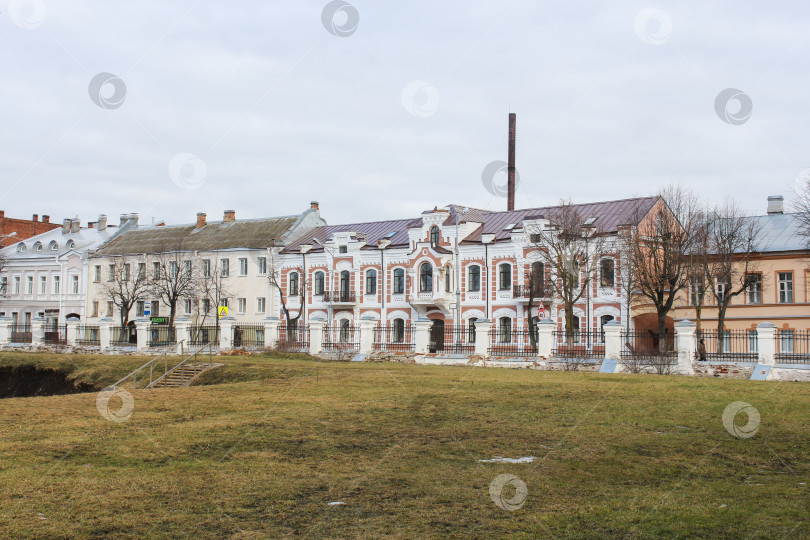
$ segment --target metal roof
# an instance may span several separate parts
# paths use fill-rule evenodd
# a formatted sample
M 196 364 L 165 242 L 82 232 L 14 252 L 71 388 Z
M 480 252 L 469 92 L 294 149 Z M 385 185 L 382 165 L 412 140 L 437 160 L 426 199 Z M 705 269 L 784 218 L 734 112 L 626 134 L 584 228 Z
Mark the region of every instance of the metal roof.
M 750 219 L 757 220 L 760 232 L 758 236 L 757 251 L 763 253 L 771 252 L 798 251 L 810 249 L 810 238 L 802 235 L 801 223 L 798 214 L 790 213 L 786 214 L 773 214 L 754 216 Z
M 410 219 L 384 221 L 337 225 L 318 227 L 301 236 L 297 240 L 284 250 L 285 253 L 298 252 L 301 245 L 312 245 L 310 252 L 320 252 L 324 249 L 314 240 L 316 239 L 322 243 L 328 242 L 334 234 L 347 232 L 356 233 L 363 238 L 368 248 L 376 248 L 380 239 L 390 240 L 390 247 L 409 246 L 407 229 L 422 226 L 422 218 Z

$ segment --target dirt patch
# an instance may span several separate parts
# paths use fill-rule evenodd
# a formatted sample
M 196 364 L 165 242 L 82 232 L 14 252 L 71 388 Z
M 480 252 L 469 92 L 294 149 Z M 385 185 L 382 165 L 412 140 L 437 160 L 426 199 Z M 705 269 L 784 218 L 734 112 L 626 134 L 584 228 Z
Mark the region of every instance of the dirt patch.
M 46 396 L 90 392 L 99 390 L 93 384 L 73 381 L 68 378 L 68 373 L 60 370 L 39 368 L 32 365 L 22 365 L 20 366 L 6 366 L 0 367 L 0 398 Z

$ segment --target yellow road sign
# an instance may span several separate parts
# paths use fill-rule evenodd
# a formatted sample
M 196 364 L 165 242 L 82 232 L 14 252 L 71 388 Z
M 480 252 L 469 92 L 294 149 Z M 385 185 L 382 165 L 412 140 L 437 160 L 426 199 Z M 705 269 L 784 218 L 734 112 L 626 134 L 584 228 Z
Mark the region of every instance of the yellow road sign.
M 219 317 L 224 317 L 228 316 L 228 307 L 226 306 L 219 306 L 218 309 L 218 313 Z

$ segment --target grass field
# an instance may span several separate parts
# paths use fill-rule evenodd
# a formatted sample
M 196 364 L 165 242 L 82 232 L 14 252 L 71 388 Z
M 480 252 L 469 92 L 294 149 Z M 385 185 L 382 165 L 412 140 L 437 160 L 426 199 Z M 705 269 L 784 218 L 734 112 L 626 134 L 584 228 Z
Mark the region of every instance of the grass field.
M 735 538 L 805 538 L 810 536 L 810 494 L 807 487 L 810 450 L 810 385 L 645 375 L 610 375 L 480 368 L 319 362 L 300 356 L 225 357 L 226 366 L 205 374 L 197 385 L 182 389 L 133 392 L 134 410 L 126 422 L 106 421 L 96 408 L 97 393 L 0 400 L 0 538 L 121 538 L 433 537 L 482 538 L 505 537 L 627 538 L 690 537 Z M 73 375 L 103 387 L 143 362 L 144 358 L 9 354 L 0 354 L 0 365 L 36 363 L 43 367 L 62 367 Z M 760 427 L 752 438 L 732 437 L 720 420 L 727 405 L 736 401 L 748 402 L 760 412 Z M 512 474 L 526 485 L 527 496 L 507 485 L 501 495 L 521 507 L 510 512 L 494 504 L 489 486 L 500 474 Z M 495 456 L 538 456 L 534 463 L 482 463 Z

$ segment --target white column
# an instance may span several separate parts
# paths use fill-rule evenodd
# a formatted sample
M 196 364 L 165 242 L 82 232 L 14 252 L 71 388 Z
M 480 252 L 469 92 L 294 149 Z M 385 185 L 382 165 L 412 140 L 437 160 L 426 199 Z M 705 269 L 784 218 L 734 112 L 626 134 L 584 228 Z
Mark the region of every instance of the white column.
M 77 345 L 80 322 L 78 319 L 71 318 L 66 321 L 66 345 L 71 347 L 75 347 Z
M 175 319 L 174 323 L 176 336 L 176 348 L 177 354 L 182 356 L 184 352 L 190 349 L 191 337 L 190 333 L 191 321 L 189 317 L 183 316 Z
M 44 343 L 45 324 L 46 320 L 42 317 L 35 317 L 32 321 L 31 327 L 32 337 L 32 345 L 40 345 Z
M 139 318 L 135 322 L 137 337 L 137 352 L 146 351 L 149 337 L 149 332 L 151 324 L 151 320 L 147 318 Z
M 758 363 L 764 365 L 775 365 L 776 341 L 776 332 L 777 328 L 772 322 L 763 322 L 756 327 L 757 334 Z
M 377 320 L 370 317 L 364 317 L 359 321 L 360 343 L 359 354 L 370 354 L 373 350 L 373 335 L 374 329 L 377 325 Z
M 490 332 L 493 326 L 493 322 L 487 319 L 479 319 L 475 321 L 475 354 L 480 356 L 489 357 L 488 351 L 490 342 Z
M 538 352 L 538 356 L 548 359 L 551 357 L 553 348 L 553 333 L 556 327 L 555 321 L 547 318 L 537 322 L 538 334 L 537 344 Z
M 309 355 L 316 355 L 322 352 L 323 348 L 323 333 L 326 322 L 321 320 L 310 320 L 309 325 Z
M 10 343 L 11 332 L 11 328 L 12 319 L 9 317 L 0 317 L 0 345 L 4 345 Z
M 695 357 L 695 340 L 696 324 L 688 320 L 682 320 L 675 325 L 675 341 L 678 363 L 677 368 L 677 373 L 684 375 L 695 375 L 693 364 Z
M 267 316 L 264 321 L 265 332 L 264 337 L 264 346 L 270 349 L 275 348 L 278 340 L 278 335 L 279 327 L 281 322 L 279 318 L 274 316 Z
M 227 316 L 220 318 L 220 351 L 226 351 L 233 348 L 233 325 L 235 321 L 234 317 Z
M 432 321 L 425 317 L 420 317 L 413 323 L 414 331 L 415 354 L 426 354 L 428 351 L 430 330 L 432 325 Z
M 111 336 L 113 324 L 114 324 L 112 319 L 108 317 L 105 317 L 99 320 L 99 336 L 100 348 L 101 352 L 105 352 L 107 350 L 111 347 Z
M 614 359 L 618 361 L 621 357 L 622 344 L 621 343 L 621 334 L 624 326 L 614 320 L 607 323 L 603 326 L 605 338 L 605 359 Z

